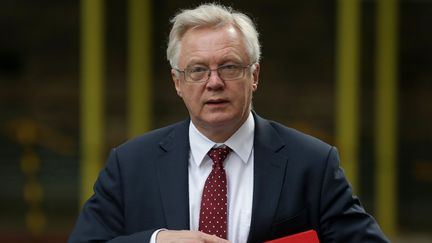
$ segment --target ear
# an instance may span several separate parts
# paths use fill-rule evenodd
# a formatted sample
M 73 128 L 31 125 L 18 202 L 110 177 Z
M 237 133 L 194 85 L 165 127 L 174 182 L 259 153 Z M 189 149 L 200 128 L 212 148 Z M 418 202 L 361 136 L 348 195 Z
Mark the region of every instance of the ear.
M 253 82 L 253 91 L 256 91 L 258 86 L 259 81 L 260 65 L 261 64 L 257 63 L 255 64 L 254 65 L 254 70 L 252 74 Z
M 171 69 L 171 73 L 172 79 L 174 83 L 176 91 L 178 95 L 178 96 L 182 97 L 182 94 L 180 86 L 180 76 L 176 70 L 175 69 Z

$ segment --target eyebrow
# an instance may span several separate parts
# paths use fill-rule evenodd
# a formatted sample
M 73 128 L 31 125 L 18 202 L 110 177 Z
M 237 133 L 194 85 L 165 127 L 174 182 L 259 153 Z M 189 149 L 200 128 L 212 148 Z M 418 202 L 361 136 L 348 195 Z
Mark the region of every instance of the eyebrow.
M 220 66 L 231 62 L 237 64 L 243 63 L 243 60 L 240 60 L 242 59 L 235 56 L 229 55 L 231 56 L 225 56 L 221 58 L 220 62 L 218 62 L 218 66 Z M 191 59 L 191 60 L 187 65 L 186 67 L 190 67 L 196 65 L 198 65 L 209 66 L 207 61 L 203 60 L 195 59 Z

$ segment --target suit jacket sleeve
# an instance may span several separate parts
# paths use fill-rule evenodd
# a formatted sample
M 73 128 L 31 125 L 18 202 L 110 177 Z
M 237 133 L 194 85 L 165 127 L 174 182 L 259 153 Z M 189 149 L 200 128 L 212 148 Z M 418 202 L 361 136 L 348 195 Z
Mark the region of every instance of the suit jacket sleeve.
M 116 152 L 114 149 L 110 154 L 106 166 L 101 172 L 94 186 L 94 195 L 86 202 L 78 219 L 74 229 L 69 238 L 69 243 L 96 242 L 114 242 L 112 243 L 126 242 L 130 243 L 135 242 L 149 242 L 151 236 L 154 230 L 147 230 L 128 235 L 124 230 L 124 201 L 122 193 L 122 181 Z
M 361 205 L 359 199 L 353 195 L 351 187 L 347 181 L 343 171 L 339 165 L 339 158 L 336 149 L 333 147 L 330 151 L 328 158 L 322 185 L 321 193 L 320 214 L 320 225 L 321 237 L 324 238 L 324 242 L 389 242 L 384 235 L 376 222 L 371 215 L 367 214 Z

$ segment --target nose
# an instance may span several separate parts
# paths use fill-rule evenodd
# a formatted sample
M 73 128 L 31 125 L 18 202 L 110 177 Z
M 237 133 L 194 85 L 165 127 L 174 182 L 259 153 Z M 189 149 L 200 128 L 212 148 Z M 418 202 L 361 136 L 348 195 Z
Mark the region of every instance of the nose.
M 206 86 L 208 89 L 215 90 L 219 89 L 224 88 L 225 84 L 225 83 L 219 76 L 218 72 L 215 70 L 211 70 L 209 73 L 208 82 L 207 80 Z

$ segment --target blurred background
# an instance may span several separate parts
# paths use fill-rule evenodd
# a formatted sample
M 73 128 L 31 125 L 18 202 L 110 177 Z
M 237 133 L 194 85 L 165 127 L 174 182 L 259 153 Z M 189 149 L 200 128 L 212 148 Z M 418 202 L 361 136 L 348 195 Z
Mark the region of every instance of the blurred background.
M 0 236 L 1 242 L 64 242 L 73 226 L 82 201 L 88 197 L 95 178 L 111 148 L 140 133 L 183 119 L 188 116 L 182 102 L 176 95 L 171 81 L 169 65 L 165 58 L 167 38 L 170 28 L 169 20 L 179 9 L 197 6 L 200 1 L 93 0 L 69 1 L 39 0 L 1 0 L 0 5 Z M 366 209 L 374 214 L 384 230 L 394 242 L 432 242 L 432 57 L 432 0 L 334 0 L 330 1 L 266 0 L 243 1 L 219 1 L 249 14 L 258 25 L 263 54 L 259 89 L 254 98 L 254 108 L 260 115 L 298 129 L 338 146 L 345 170 Z

